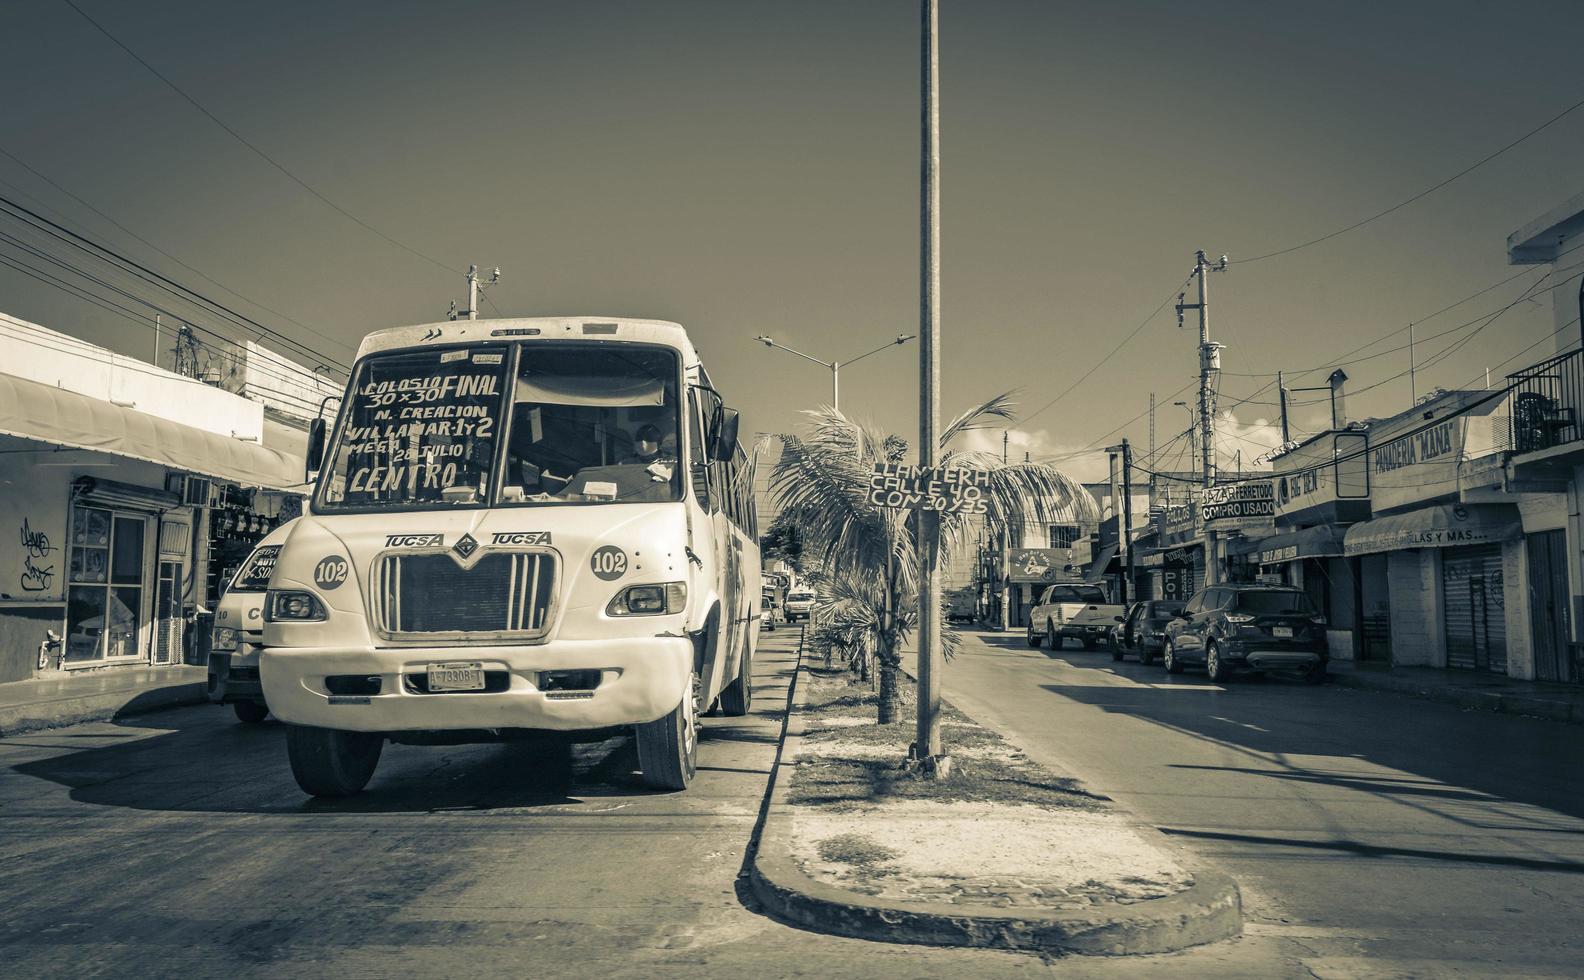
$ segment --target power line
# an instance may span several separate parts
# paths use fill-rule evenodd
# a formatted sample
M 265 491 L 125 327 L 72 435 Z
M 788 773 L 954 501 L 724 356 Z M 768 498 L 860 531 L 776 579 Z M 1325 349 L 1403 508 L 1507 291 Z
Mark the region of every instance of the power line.
M 297 326 L 310 333 L 318 333 L 314 329 L 287 315 L 241 293 L 216 280 L 123 225 L 111 216 L 41 172 L 0 145 L 0 153 L 55 189 L 98 216 L 122 232 L 186 270 L 250 304 Z
M 310 357 L 317 358 L 328 365 L 346 370 L 346 365 L 216 301 L 115 251 L 61 225 L 0 194 L 0 204 L 14 212 L 11 216 L 96 259 L 121 265 L 128 272 L 187 302 L 200 306 L 207 306 L 237 324 L 258 332 L 261 336 L 268 335 Z M 342 346 L 346 345 L 316 332 L 320 338 Z
M 1114 356 L 1163 310 L 1189 281 L 1185 279 L 1182 284 L 1174 288 L 1162 302 L 1098 362 L 1065 389 L 1038 409 L 1022 417 L 1021 421 L 1026 423 L 1031 419 L 1051 407 L 1082 384 Z
M 1427 315 L 1405 326 L 1381 335 L 1363 346 L 1341 356 L 1346 357 L 1373 346 L 1451 310 L 1514 280 L 1534 273 L 1535 269 L 1527 268 L 1514 275 L 1507 277 L 1433 313 Z M 1286 369 L 1283 373 L 1295 376 L 1321 370 L 1354 364 L 1410 349 L 1409 345 L 1403 345 L 1350 360 L 1333 360 L 1321 365 L 1298 369 Z M 1489 314 L 1482 315 L 1441 333 L 1417 340 L 1413 347 L 1464 328 L 1478 322 Z M 1234 377 L 1253 378 L 1275 378 L 1275 372 L 1240 372 L 1222 371 L 1223 375 Z
M 1240 260 L 1235 264 L 1247 264 L 1290 253 L 1327 241 L 1362 227 L 1418 201 L 1495 159 L 1551 126 L 1584 105 L 1584 100 L 1580 100 L 1517 139 L 1509 143 L 1466 168 L 1405 200 L 1345 227 L 1305 242 Z
M 455 273 L 459 271 L 374 227 L 334 202 L 286 168 L 219 118 L 95 20 L 72 0 L 62 0 L 94 28 L 212 122 L 275 169 L 327 206 L 356 224 L 387 242 L 446 271 Z

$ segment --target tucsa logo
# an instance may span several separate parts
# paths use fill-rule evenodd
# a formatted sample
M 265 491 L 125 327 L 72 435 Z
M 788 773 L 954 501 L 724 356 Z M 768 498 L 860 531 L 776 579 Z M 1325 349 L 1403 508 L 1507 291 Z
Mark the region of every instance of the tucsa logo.
M 428 547 L 439 547 L 443 545 L 443 535 L 439 533 L 420 533 L 416 534 L 396 534 L 388 535 L 386 539 L 386 547 L 401 547 L 405 548 Z
M 551 533 L 547 531 L 518 531 L 514 532 L 494 532 L 491 542 L 496 545 L 514 545 L 547 546 L 551 544 Z

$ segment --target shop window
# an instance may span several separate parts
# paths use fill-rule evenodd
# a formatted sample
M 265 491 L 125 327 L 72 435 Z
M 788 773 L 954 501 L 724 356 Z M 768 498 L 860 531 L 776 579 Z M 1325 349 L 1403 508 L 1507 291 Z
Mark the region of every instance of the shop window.
M 73 508 L 67 603 L 67 633 L 65 659 L 70 664 L 138 656 L 142 622 L 146 518 L 117 513 L 107 509 L 81 506 Z

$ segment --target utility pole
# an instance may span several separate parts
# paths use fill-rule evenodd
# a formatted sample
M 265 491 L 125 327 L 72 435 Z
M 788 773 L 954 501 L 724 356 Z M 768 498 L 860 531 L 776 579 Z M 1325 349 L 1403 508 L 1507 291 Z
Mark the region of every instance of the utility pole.
M 1121 592 L 1121 600 L 1124 607 L 1128 602 L 1131 589 L 1135 579 L 1134 555 L 1131 538 L 1132 507 L 1131 502 L 1131 450 L 1129 440 L 1124 437 L 1121 444 L 1122 460 L 1123 502 L 1123 525 L 1119 536 L 1121 544 L 1125 549 L 1125 566 Z
M 921 466 L 932 470 L 939 462 L 939 355 L 941 335 L 940 310 L 939 137 L 938 0 L 921 0 L 921 239 L 920 328 L 921 348 L 919 449 Z M 940 606 L 943 585 L 939 559 L 939 513 L 932 510 L 918 511 L 920 536 L 919 549 L 920 572 L 917 725 L 914 754 L 925 776 L 948 775 L 951 760 L 942 757 L 940 722 L 941 683 L 940 672 Z
M 1282 371 L 1277 372 L 1282 437 L 1283 445 L 1291 442 L 1288 413 L 1287 390 L 1284 384 Z
M 479 302 L 482 292 L 499 281 L 500 277 L 499 266 L 493 269 L 490 279 L 486 282 L 481 282 L 477 264 L 471 264 L 465 278 L 468 284 L 468 300 L 466 309 L 459 310 L 454 300 L 447 315 L 450 320 L 465 318 L 469 320 L 477 320 Z
M 1200 339 L 1199 348 L 1200 364 L 1199 418 L 1202 487 L 1213 487 L 1216 480 L 1216 450 L 1214 438 L 1215 382 L 1220 370 L 1219 351 L 1224 346 L 1210 341 L 1208 302 L 1208 271 L 1225 271 L 1228 259 L 1223 255 L 1215 266 L 1208 265 L 1204 251 L 1200 249 L 1196 253 L 1193 277 L 1197 279 L 1198 299 L 1197 304 L 1184 304 L 1181 293 L 1177 307 L 1180 327 L 1185 309 L 1196 309 L 1199 315 Z M 1214 534 L 1206 531 L 1206 584 L 1217 583 Z
M 1156 458 L 1157 449 L 1156 432 L 1156 394 L 1152 391 L 1150 395 L 1149 406 L 1149 454 L 1148 458 L 1151 462 L 1148 483 L 1148 499 L 1150 506 L 1154 505 L 1156 498 L 1156 493 L 1154 469 L 1159 468 L 1159 462 Z
M 1410 365 L 1409 375 L 1410 379 L 1411 398 L 1410 407 L 1417 403 L 1416 372 L 1413 323 L 1409 323 L 1408 330 Z
M 1113 514 L 1119 522 L 1118 537 L 1118 549 L 1125 549 L 1125 566 L 1119 593 L 1119 602 L 1124 606 L 1128 605 L 1131 586 L 1134 579 L 1134 569 L 1130 533 L 1132 516 L 1131 499 L 1131 448 L 1128 440 L 1124 438 L 1119 446 L 1108 447 L 1107 451 L 1111 456 L 1113 493 L 1120 496 L 1120 507 L 1112 506 Z M 1115 461 L 1119 455 L 1121 460 L 1121 487 L 1119 495 L 1116 490 Z

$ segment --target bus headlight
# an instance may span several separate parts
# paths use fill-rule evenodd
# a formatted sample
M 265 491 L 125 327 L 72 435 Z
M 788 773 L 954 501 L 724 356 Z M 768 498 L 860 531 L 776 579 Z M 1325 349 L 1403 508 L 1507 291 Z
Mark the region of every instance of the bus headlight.
M 686 604 L 687 590 L 684 581 L 659 584 L 631 586 L 618 593 L 607 606 L 606 612 L 607 616 L 656 615 L 682 612 Z
M 215 652 L 234 652 L 239 648 L 238 630 L 228 627 L 215 627 L 212 632 L 211 645 L 211 650 Z
M 312 593 L 296 590 L 269 590 L 266 595 L 265 612 L 265 622 L 302 622 L 323 621 L 327 615 L 324 605 Z

